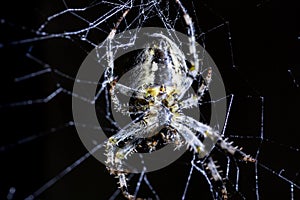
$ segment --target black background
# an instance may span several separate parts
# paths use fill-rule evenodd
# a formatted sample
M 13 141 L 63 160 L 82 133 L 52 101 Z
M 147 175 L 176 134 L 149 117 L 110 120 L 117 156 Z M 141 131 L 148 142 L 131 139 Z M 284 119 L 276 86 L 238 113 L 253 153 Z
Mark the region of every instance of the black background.
M 205 32 L 214 27 L 225 22 L 229 22 L 234 63 L 232 63 L 229 43 L 228 26 L 222 26 L 219 30 L 208 33 L 205 37 L 207 50 L 213 58 L 222 74 L 228 94 L 235 94 L 226 134 L 231 135 L 250 135 L 259 136 L 261 129 L 261 97 L 264 97 L 264 131 L 265 137 L 275 142 L 264 141 L 260 152 L 259 163 L 266 165 L 276 172 L 285 169 L 282 175 L 299 184 L 300 156 L 298 151 L 290 150 L 290 146 L 299 147 L 299 112 L 300 89 L 292 80 L 300 81 L 299 42 L 300 33 L 299 26 L 299 7 L 295 1 L 213 1 L 186 3 L 189 12 L 195 21 L 196 29 L 199 34 L 199 28 Z M 23 199 L 29 195 L 80 157 L 85 154 L 86 150 L 79 139 L 73 126 L 67 127 L 63 125 L 72 120 L 71 97 L 61 93 L 48 103 L 13 107 L 7 106 L 12 103 L 30 99 L 37 99 L 46 97 L 57 88 L 56 82 L 71 91 L 72 83 L 49 73 L 17 83 L 13 79 L 38 70 L 43 66 L 25 57 L 30 46 L 34 46 L 32 54 L 59 70 L 73 77 L 90 48 L 74 36 L 71 40 L 61 38 L 14 45 L 9 42 L 35 37 L 34 30 L 52 14 L 63 10 L 62 1 L 49 2 L 31 1 L 1 3 L 0 18 L 5 19 L 5 23 L 0 24 L 0 41 L 5 47 L 0 48 L 1 64 L 1 87 L 0 103 L 1 120 L 0 143 L 0 199 L 5 199 L 10 187 L 16 187 L 15 199 Z M 108 173 L 103 165 L 93 158 L 89 158 L 60 180 L 52 187 L 41 194 L 37 199 L 108 199 L 117 187 L 116 180 Z M 188 176 L 190 155 L 188 154 L 166 168 L 148 175 L 151 182 L 161 199 L 180 199 Z M 277 176 L 259 166 L 260 195 L 263 200 L 283 194 L 286 200 L 290 198 L 289 185 Z M 248 199 L 255 199 L 254 165 L 240 163 L 240 192 Z M 194 173 L 186 199 L 210 199 L 209 189 L 200 173 Z M 54 24 L 50 23 L 47 30 L 71 30 L 81 25 L 73 17 L 57 18 Z M 244 147 L 245 151 L 255 155 L 259 142 L 255 139 L 233 139 L 237 145 Z M 101 31 L 94 31 L 89 34 L 94 42 L 103 40 L 106 35 Z M 114 16 L 100 28 L 109 31 L 119 16 Z M 33 135 L 37 138 L 23 144 L 16 142 Z M 82 1 L 72 2 L 73 7 L 79 7 L 88 3 Z M 183 22 L 178 24 L 180 31 L 185 32 Z M 136 14 L 133 10 L 128 16 L 128 20 L 132 19 Z M 295 189 L 295 199 L 300 198 L 299 189 Z M 215 155 L 223 164 L 225 156 Z M 148 193 L 147 189 L 142 187 L 142 193 Z M 102 12 L 97 10 L 92 13 L 96 15 Z M 232 199 L 240 199 L 239 195 L 235 195 Z M 147 25 L 156 24 L 155 20 Z M 51 128 L 59 129 L 51 132 Z M 135 180 L 130 184 L 135 186 Z M 288 70 L 292 72 L 292 77 Z

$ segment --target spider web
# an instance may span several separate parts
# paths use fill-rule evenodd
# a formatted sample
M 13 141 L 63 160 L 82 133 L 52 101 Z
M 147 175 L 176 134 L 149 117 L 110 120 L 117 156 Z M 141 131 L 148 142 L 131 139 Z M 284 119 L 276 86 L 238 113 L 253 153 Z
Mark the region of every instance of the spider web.
M 128 29 L 147 27 L 164 27 L 186 33 L 187 29 L 177 4 L 173 1 L 79 1 L 73 2 L 58 0 L 50 3 L 29 1 L 18 3 L 9 3 L 1 8 L 1 35 L 0 48 L 2 59 L 1 88 L 2 92 L 0 106 L 2 131 L 0 142 L 1 167 L 0 192 L 1 199 L 122 199 L 115 180 L 99 162 L 91 155 L 104 145 L 98 143 L 91 152 L 87 152 L 78 137 L 72 116 L 71 99 L 75 97 L 87 103 L 94 103 L 79 94 L 71 93 L 74 82 L 82 84 L 99 84 L 86 80 L 75 80 L 76 74 L 82 62 L 89 52 L 105 39 L 125 9 L 132 9 L 118 28 L 118 33 Z M 299 111 L 299 60 L 294 52 L 300 51 L 297 45 L 296 17 L 288 13 L 295 13 L 297 7 L 289 3 L 261 1 L 241 5 L 234 2 L 218 3 L 202 1 L 183 2 L 194 22 L 197 41 L 208 51 L 216 63 L 223 77 L 227 92 L 228 107 L 225 126 L 221 133 L 258 160 L 255 164 L 245 164 L 214 149 L 211 154 L 223 171 L 222 176 L 228 178 L 228 189 L 232 199 L 266 199 L 283 195 L 287 199 L 296 199 L 300 197 L 300 174 L 298 134 L 297 120 L 293 117 Z M 214 199 L 214 189 L 209 182 L 198 159 L 192 153 L 188 152 L 173 164 L 159 171 L 129 176 L 129 183 L 134 194 L 157 199 Z M 76 125 L 86 129 L 92 129 L 96 132 L 102 129 L 83 122 Z M 279 8 L 284 9 L 285 17 L 279 18 L 274 14 Z M 213 107 L 219 100 L 204 102 Z M 277 30 L 278 24 L 283 26 Z

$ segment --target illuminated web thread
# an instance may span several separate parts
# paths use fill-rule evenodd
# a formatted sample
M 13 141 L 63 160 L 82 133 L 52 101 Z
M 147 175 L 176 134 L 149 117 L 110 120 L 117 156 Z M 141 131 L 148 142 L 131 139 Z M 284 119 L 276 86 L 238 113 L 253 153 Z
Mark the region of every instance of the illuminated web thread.
M 299 88 L 299 81 L 297 80 L 295 75 L 294 74 L 292 69 L 288 69 L 288 73 L 292 81 L 294 86 L 297 88 Z

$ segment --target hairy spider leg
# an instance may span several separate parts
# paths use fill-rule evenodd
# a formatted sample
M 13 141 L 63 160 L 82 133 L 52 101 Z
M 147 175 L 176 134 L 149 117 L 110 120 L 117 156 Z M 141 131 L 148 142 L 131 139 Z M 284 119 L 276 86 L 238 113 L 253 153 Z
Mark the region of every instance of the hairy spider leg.
M 212 78 L 212 70 L 213 69 L 209 68 L 206 73 L 206 74 L 199 87 L 197 93 L 197 95 L 192 95 L 189 97 L 181 101 L 180 105 L 181 109 L 185 109 L 189 108 L 196 107 L 199 105 L 199 102 L 203 96 L 206 90 L 208 90 L 210 82 L 211 82 Z
M 200 133 L 204 137 L 208 137 L 214 142 L 216 142 L 216 147 L 217 147 L 223 150 L 236 158 L 245 162 L 256 162 L 256 160 L 242 151 L 242 150 L 232 145 L 232 142 L 227 142 L 227 139 L 223 139 L 221 135 L 217 131 L 213 130 L 210 126 L 204 124 L 188 116 L 182 114 L 175 118 L 173 123 L 171 124 L 174 128 L 178 130 L 179 134 L 183 136 L 186 141 L 187 145 L 191 147 L 190 149 L 199 155 L 206 155 L 210 153 L 205 147 L 196 135 L 196 133 Z M 210 173 L 211 179 L 218 188 L 222 195 L 222 199 L 228 199 L 227 190 L 222 178 L 217 169 L 218 168 L 210 156 L 208 156 L 205 162 L 206 169 Z M 195 134 L 193 138 L 190 134 Z M 189 134 L 189 137 L 184 136 Z
M 128 199 L 135 199 L 128 191 L 126 175 L 128 172 L 124 167 L 124 159 L 131 155 L 136 151 L 136 147 L 139 143 L 141 137 L 145 137 L 150 131 L 148 130 L 157 125 L 157 121 L 151 120 L 154 123 L 150 124 L 147 124 L 147 126 L 138 119 L 136 119 L 118 132 L 118 133 L 114 135 L 109 138 L 106 144 L 106 156 L 107 158 L 106 163 L 107 167 L 111 174 L 115 174 L 119 180 L 118 184 L 124 196 Z M 121 148 L 117 147 L 122 143 L 125 145 Z M 143 116 L 139 117 L 142 118 Z
M 227 200 L 228 198 L 227 190 L 223 181 L 223 179 L 220 174 L 221 171 L 220 171 L 217 169 L 221 166 L 217 166 L 211 157 L 208 157 L 208 158 L 204 164 L 206 170 L 208 170 L 211 177 L 210 180 L 214 181 L 215 185 L 217 186 L 219 191 L 221 192 L 222 198 L 223 200 Z
M 114 56 L 112 48 L 112 41 L 114 38 L 117 30 L 119 26 L 129 12 L 130 9 L 127 9 L 118 20 L 115 25 L 114 27 L 109 34 L 106 40 L 107 44 L 106 49 L 106 54 L 108 67 L 107 67 L 105 72 L 104 77 L 109 82 L 110 86 L 110 90 L 109 90 L 112 102 L 113 102 L 115 109 L 125 115 L 128 115 L 128 104 L 121 104 L 121 103 L 115 93 L 115 89 L 116 89 L 123 94 L 128 95 L 126 96 L 131 96 L 134 91 L 133 90 L 133 89 L 118 83 L 117 82 L 114 76 Z
M 130 111 L 130 107 L 128 103 L 122 103 L 117 96 L 116 93 L 117 92 L 128 97 L 132 97 L 134 96 L 141 99 L 145 96 L 146 93 L 140 90 L 131 88 L 122 84 L 117 82 L 117 80 L 115 80 L 110 83 L 110 91 L 109 89 L 111 100 L 114 106 L 114 108 L 117 112 L 121 112 L 124 115 L 129 115 L 133 113 L 131 112 Z M 141 110 L 139 113 L 142 114 Z M 137 114 L 137 112 L 134 113 Z
M 193 60 L 190 60 L 191 64 L 191 68 L 190 66 L 187 76 L 188 78 L 182 83 L 182 87 L 183 89 L 178 99 L 182 99 L 187 90 L 189 89 L 192 84 L 193 80 L 195 80 L 199 72 L 199 61 L 198 55 L 196 51 L 196 46 L 195 31 L 192 19 L 187 12 L 187 11 L 183 5 L 180 0 L 175 0 L 178 5 L 183 13 L 183 17 L 185 22 L 188 27 L 189 43 L 189 54 L 193 55 Z
M 256 160 L 249 155 L 245 153 L 240 149 L 232 145 L 232 142 L 227 142 L 227 139 L 223 139 L 221 135 L 216 131 L 211 128 L 211 127 L 196 120 L 188 116 L 183 115 L 175 119 L 186 126 L 191 128 L 200 133 L 203 134 L 204 137 L 208 137 L 212 140 L 217 142 L 216 145 L 239 160 L 242 160 L 246 162 L 255 162 Z

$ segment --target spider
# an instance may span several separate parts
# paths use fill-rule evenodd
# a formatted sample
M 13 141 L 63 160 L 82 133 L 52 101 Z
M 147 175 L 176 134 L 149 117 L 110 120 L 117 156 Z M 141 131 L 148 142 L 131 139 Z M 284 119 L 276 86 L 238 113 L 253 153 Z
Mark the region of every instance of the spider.
M 129 193 L 126 176 L 128 172 L 124 167 L 125 159 L 136 151 L 142 150 L 148 152 L 154 151 L 160 147 L 160 143 L 167 144 L 171 143 L 175 145 L 175 149 L 179 148 L 185 144 L 195 153 L 199 155 L 204 154 L 208 155 L 204 162 L 205 169 L 211 177 L 211 181 L 217 186 L 217 190 L 223 199 L 228 199 L 226 187 L 222 177 L 217 169 L 218 167 L 209 155 L 209 153 L 199 138 L 199 133 L 202 138 L 208 138 L 216 142 L 216 146 L 240 160 L 247 162 L 255 162 L 254 158 L 235 147 L 211 127 L 196 120 L 184 114 L 182 110 L 198 105 L 205 92 L 207 91 L 212 80 L 212 69 L 208 68 L 205 72 L 199 75 L 199 60 L 196 52 L 194 30 L 192 20 L 180 1 L 176 0 L 183 14 L 184 20 L 189 29 L 189 53 L 193 56 L 193 60 L 189 60 L 189 64 L 187 63 L 184 55 L 179 48 L 172 40 L 160 33 L 151 35 L 158 38 L 160 42 L 156 43 L 150 44 L 144 49 L 139 62 L 137 65 L 142 73 L 136 75 L 136 87 L 132 88 L 118 83 L 117 77 L 114 76 L 114 70 L 113 53 L 111 49 L 111 43 L 116 33 L 118 26 L 128 13 L 129 9 L 125 11 L 107 38 L 108 43 L 107 54 L 108 65 L 105 76 L 109 84 L 109 90 L 110 98 L 118 112 L 132 116 L 134 122 L 125 127 L 109 138 L 106 143 L 106 165 L 111 174 L 114 174 L 119 180 L 119 186 L 124 196 L 128 199 L 136 199 L 136 197 Z M 184 95 L 191 86 L 194 80 L 198 80 L 200 75 L 202 78 L 197 89 L 197 94 L 186 98 Z M 120 93 L 124 95 L 130 96 L 130 101 L 128 106 L 121 103 L 116 93 Z

